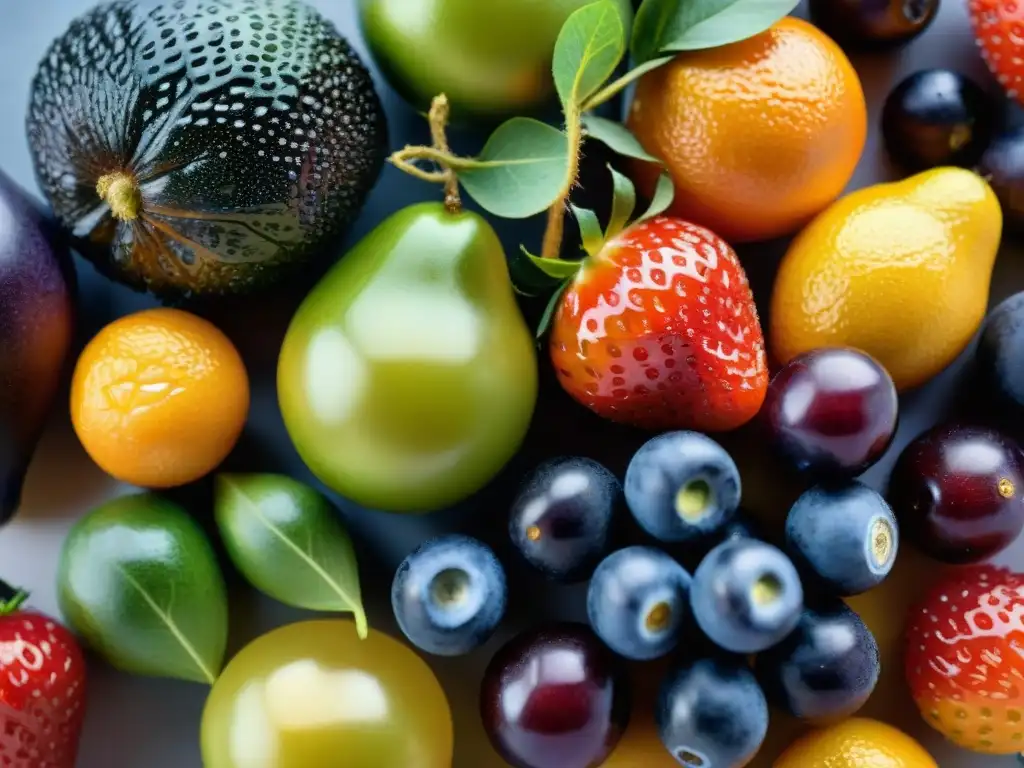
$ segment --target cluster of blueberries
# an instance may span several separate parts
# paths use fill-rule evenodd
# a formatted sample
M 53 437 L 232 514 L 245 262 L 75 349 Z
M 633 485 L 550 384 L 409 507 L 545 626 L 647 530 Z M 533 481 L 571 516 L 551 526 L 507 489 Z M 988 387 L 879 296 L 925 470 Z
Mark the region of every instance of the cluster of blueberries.
M 880 670 L 877 642 L 858 615 L 841 600 L 877 586 L 890 572 L 898 551 L 899 527 L 890 506 L 876 491 L 850 478 L 875 461 L 888 445 L 896 426 L 896 394 L 890 378 L 873 360 L 850 350 L 827 350 L 793 364 L 775 378 L 763 411 L 780 452 L 799 468 L 835 480 L 808 489 L 789 510 L 780 546 L 768 542 L 759 527 L 741 511 L 741 476 L 726 449 L 704 434 L 687 431 L 666 432 L 649 440 L 632 456 L 623 483 L 603 465 L 584 457 L 556 458 L 543 463 L 527 476 L 512 506 L 509 534 L 524 558 L 550 578 L 564 583 L 589 579 L 587 611 L 592 631 L 616 654 L 630 660 L 651 660 L 684 649 L 662 685 L 655 714 L 663 743 L 674 756 L 698 755 L 705 765 L 743 765 L 758 751 L 768 730 L 768 702 L 805 720 L 844 718 L 860 708 L 874 689 Z M 447 535 L 425 543 L 402 563 L 393 582 L 393 606 L 400 628 L 414 645 L 432 654 L 455 655 L 469 652 L 490 638 L 506 611 L 507 585 L 503 568 L 490 548 L 469 536 Z M 659 546 L 628 546 L 611 552 L 617 521 L 624 507 Z M 833 445 L 821 437 L 821 419 L 841 427 L 852 405 L 879 416 Z M 862 385 L 857 398 L 806 397 L 837 371 Z M 674 554 L 677 550 L 699 554 L 692 575 Z

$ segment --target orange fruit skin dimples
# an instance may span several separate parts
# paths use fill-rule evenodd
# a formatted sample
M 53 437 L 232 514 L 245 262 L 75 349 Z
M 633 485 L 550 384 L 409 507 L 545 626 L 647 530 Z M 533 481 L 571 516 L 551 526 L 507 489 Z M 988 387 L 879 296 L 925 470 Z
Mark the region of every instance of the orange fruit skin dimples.
M 844 53 L 829 37 L 804 20 L 786 17 L 765 32 L 749 39 L 717 48 L 684 53 L 640 78 L 627 122 L 646 150 L 664 161 L 677 189 L 670 213 L 709 228 L 731 243 L 765 240 L 794 232 L 839 196 L 851 178 L 867 140 L 867 111 L 860 79 Z M 660 170 L 655 164 L 636 161 L 631 172 L 641 191 L 650 197 Z
M 143 311 L 115 320 L 100 331 L 84 349 L 76 365 L 71 387 L 71 412 L 73 427 L 87 453 L 105 472 L 124 482 L 151 488 L 171 487 L 194 481 L 215 469 L 234 447 L 244 425 L 250 400 L 248 378 L 242 359 L 230 340 L 210 322 L 184 311 L 162 308 Z

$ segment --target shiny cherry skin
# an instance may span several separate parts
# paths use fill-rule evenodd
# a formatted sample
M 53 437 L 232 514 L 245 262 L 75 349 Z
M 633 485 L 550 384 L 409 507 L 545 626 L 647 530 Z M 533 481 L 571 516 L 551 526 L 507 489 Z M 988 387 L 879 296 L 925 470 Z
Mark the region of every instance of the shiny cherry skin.
M 514 768 L 598 768 L 615 748 L 628 724 L 630 705 L 626 676 L 621 663 L 586 625 L 572 623 L 558 623 L 525 632 L 513 639 L 497 652 L 485 673 L 481 694 L 481 712 L 485 730 L 498 753 Z
M 938 426 L 918 437 L 900 455 L 890 479 L 889 500 L 906 538 L 935 559 L 952 564 L 965 564 L 987 559 L 1009 546 L 1024 529 L 1024 455 L 1014 441 L 997 431 L 984 427 L 948 424 Z
M 849 478 L 862 473 L 880 458 L 892 441 L 898 422 L 898 397 L 892 378 L 878 362 L 864 353 L 849 348 L 821 348 L 798 356 L 777 372 L 770 383 L 761 414 L 776 449 L 799 470 L 816 476 Z
M 812 22 L 846 49 L 890 48 L 903 44 L 923 33 L 934 20 L 939 10 L 940 0 L 810 0 L 810 10 Z

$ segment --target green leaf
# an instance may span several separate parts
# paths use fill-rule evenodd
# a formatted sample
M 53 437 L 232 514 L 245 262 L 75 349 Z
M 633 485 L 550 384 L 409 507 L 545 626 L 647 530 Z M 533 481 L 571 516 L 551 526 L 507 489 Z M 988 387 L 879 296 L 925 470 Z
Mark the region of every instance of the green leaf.
M 578 223 L 583 248 L 590 255 L 596 255 L 604 245 L 604 238 L 599 221 L 595 213 L 589 209 L 579 208 L 571 204 L 570 207 Z
M 539 257 L 532 254 L 521 245 L 521 250 L 529 259 L 534 266 L 548 276 L 556 279 L 560 281 L 573 276 L 578 272 L 582 264 L 579 260 L 569 260 Z
M 116 668 L 137 675 L 174 678 L 213 684 L 222 668 L 227 640 L 228 620 L 226 588 L 213 551 L 202 530 L 180 507 L 154 494 L 142 493 L 119 497 L 91 511 L 72 527 L 63 545 L 58 572 L 58 598 L 64 618 L 95 652 Z
M 460 159 L 456 167 L 461 184 L 479 205 L 494 215 L 510 219 L 526 218 L 546 210 L 558 199 L 565 184 L 569 166 L 568 138 L 562 131 L 532 118 L 515 117 L 505 122 L 493 132 L 477 159 Z
M 552 295 L 540 319 L 536 332 L 536 338 L 541 339 L 546 333 L 554 317 L 556 310 L 563 298 L 565 293 L 573 281 L 573 278 L 568 278 Z
M 637 219 L 638 222 L 652 218 L 664 212 L 671 204 L 674 198 L 674 186 L 671 179 L 666 173 L 662 173 L 659 177 L 656 186 L 655 191 L 648 208 L 642 216 Z
M 588 114 L 583 117 L 583 123 L 587 136 L 604 144 L 620 155 L 649 162 L 660 163 L 658 159 L 645 151 L 640 143 L 636 138 L 625 126 L 618 122 Z
M 632 30 L 631 52 L 635 61 L 641 64 L 669 53 L 717 47 L 749 38 L 766 30 L 779 20 L 789 14 L 798 4 L 799 0 L 645 0 L 637 12 Z
M 613 0 L 600 0 L 583 7 L 571 14 L 562 27 L 555 45 L 552 68 L 555 85 L 565 112 L 577 110 L 587 98 L 599 89 L 611 76 L 625 52 L 625 30 L 618 4 Z
M 605 239 L 608 240 L 618 235 L 626 226 L 635 209 L 636 201 L 635 187 L 627 177 L 619 173 L 609 164 L 608 168 L 613 178 L 613 203 L 608 225 L 605 231 Z
M 363 606 L 355 551 L 350 537 L 331 504 L 320 493 L 306 485 L 283 475 L 267 474 L 221 474 L 216 478 L 215 517 L 229 555 L 240 572 L 258 589 L 274 599 L 291 606 L 320 611 L 353 612 L 359 637 L 366 638 L 368 631 L 366 615 Z

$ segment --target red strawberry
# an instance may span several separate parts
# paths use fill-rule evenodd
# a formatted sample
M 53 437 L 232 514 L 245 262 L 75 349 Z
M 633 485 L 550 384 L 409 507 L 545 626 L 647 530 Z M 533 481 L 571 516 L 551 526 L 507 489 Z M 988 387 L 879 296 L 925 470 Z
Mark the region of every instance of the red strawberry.
M 951 572 L 931 589 L 926 598 L 910 613 L 906 635 L 906 673 L 911 692 L 925 719 L 950 740 L 969 750 L 992 754 L 1013 754 L 1024 750 L 1024 575 L 993 566 L 977 566 Z
M 686 429 L 721 432 L 743 425 L 757 413 L 765 396 L 768 376 L 761 328 L 747 278 L 731 247 L 709 230 L 681 220 L 662 216 L 631 226 L 605 244 L 579 271 L 560 300 L 552 326 L 549 351 L 561 384 L 572 397 L 605 418 L 653 430 Z
M 970 0 L 968 5 L 976 39 L 987 65 L 1010 96 L 1024 102 L 1024 4 L 1015 0 Z
M 25 596 L 20 595 L 0 606 L 0 767 L 5 768 L 74 768 L 85 711 L 85 662 L 72 633 L 47 616 L 20 608 Z

